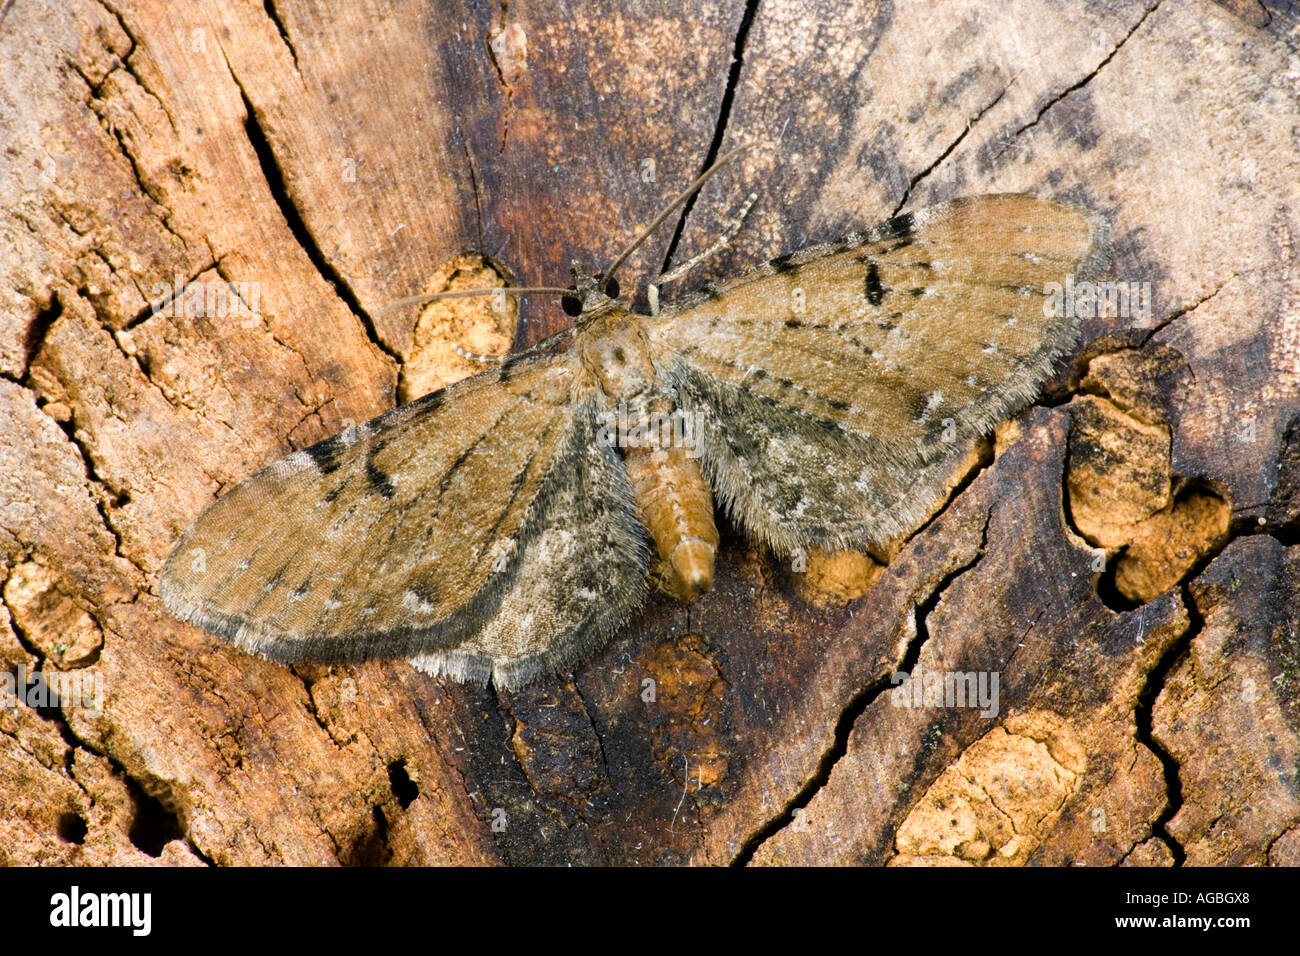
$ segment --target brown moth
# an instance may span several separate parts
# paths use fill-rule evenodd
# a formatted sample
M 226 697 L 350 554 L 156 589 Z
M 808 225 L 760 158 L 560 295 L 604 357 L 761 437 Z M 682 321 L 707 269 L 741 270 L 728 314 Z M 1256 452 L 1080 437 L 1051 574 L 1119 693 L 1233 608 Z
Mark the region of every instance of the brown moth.
M 605 282 L 575 267 L 573 295 L 582 305 L 573 328 L 484 371 L 271 464 L 215 502 L 181 538 L 161 574 L 161 597 L 176 615 L 274 660 L 328 662 L 403 655 L 427 672 L 509 688 L 574 668 L 592 656 L 643 602 L 654 560 L 663 589 L 689 602 L 710 589 L 718 540 L 713 508 L 719 504 L 741 530 L 779 555 L 877 545 L 916 526 L 972 442 L 1033 399 L 1056 359 L 1077 340 L 1076 321 L 1048 307 L 1048 285 L 1091 274 L 1101 262 L 1101 219 L 1084 209 L 1022 195 L 996 195 L 948 202 L 777 259 L 643 316 L 629 310 Z M 685 416 L 691 429 L 660 427 Z

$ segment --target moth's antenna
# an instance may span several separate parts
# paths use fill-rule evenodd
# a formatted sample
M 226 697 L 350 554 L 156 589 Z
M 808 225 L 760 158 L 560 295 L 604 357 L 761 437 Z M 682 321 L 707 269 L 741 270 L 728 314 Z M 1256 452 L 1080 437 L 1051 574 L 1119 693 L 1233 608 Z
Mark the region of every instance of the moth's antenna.
M 687 200 L 705 184 L 719 169 L 754 144 L 746 144 L 732 150 L 720 158 L 669 204 L 615 260 L 603 274 L 599 287 L 602 293 L 617 270 L 628 258 L 667 218 L 675 209 Z M 485 289 L 452 291 L 408 297 L 393 302 L 377 311 L 375 315 L 382 315 L 398 309 L 427 303 L 443 299 L 500 294 L 512 295 L 549 294 L 572 297 L 576 294 L 573 288 L 543 287 L 498 287 Z
M 574 293 L 572 289 L 553 287 L 497 287 L 472 290 L 460 290 L 414 296 L 397 300 L 378 310 L 375 315 L 382 315 L 398 309 L 444 299 L 503 294 L 508 295 L 551 294 L 571 297 Z
M 682 193 L 670 203 L 614 261 L 612 265 L 605 270 L 599 288 L 602 293 L 610 279 L 628 258 L 668 217 L 677 207 L 689 199 L 710 178 L 723 166 L 744 150 L 751 148 L 752 144 L 746 144 L 732 150 L 719 159 L 703 173 Z

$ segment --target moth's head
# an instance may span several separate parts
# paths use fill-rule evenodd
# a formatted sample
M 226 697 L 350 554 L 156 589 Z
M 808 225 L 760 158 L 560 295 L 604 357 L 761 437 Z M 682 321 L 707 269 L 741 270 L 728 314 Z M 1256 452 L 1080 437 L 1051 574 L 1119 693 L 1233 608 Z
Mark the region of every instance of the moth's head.
M 605 282 L 603 275 L 590 273 L 576 261 L 572 263 L 570 272 L 573 278 L 572 295 L 562 297 L 561 306 L 567 315 L 586 321 L 608 312 L 618 306 L 619 287 L 617 281 L 612 277 Z

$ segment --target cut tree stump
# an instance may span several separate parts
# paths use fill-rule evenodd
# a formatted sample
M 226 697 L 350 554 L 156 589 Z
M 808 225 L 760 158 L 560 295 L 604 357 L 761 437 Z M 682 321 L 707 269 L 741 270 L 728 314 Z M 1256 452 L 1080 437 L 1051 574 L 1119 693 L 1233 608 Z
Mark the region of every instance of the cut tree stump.
M 1281 0 L 1213 2 L 701 4 L 689 17 L 660 2 L 333 5 L 55 1 L 1 6 L 0 454 L 0 657 L 33 695 L 0 710 L 0 862 L 67 864 L 459 863 L 1300 864 L 1300 637 L 1300 275 L 1294 256 L 1300 221 L 1300 26 Z M 636 254 L 623 277 L 649 277 L 707 245 L 751 189 L 760 197 L 739 236 L 688 285 L 952 196 L 1021 190 L 1089 205 L 1111 222 L 1111 281 L 1143 294 L 1084 322 L 1084 343 L 1035 404 L 974 453 L 931 519 L 885 555 L 810 556 L 806 568 L 781 563 L 724 525 L 716 588 L 690 611 L 660 595 L 577 674 L 509 694 L 428 678 L 401 661 L 286 669 L 172 619 L 157 598 L 157 572 L 179 534 L 215 497 L 263 465 L 473 370 L 450 345 L 495 352 L 537 341 L 570 321 L 548 297 L 505 315 L 480 302 L 380 313 L 385 304 L 426 289 L 471 287 L 497 275 L 528 284 L 566 284 L 571 259 L 599 267 L 715 156 L 739 143 L 756 143 Z M 961 673 L 999 682 L 993 713 L 925 697 Z M 103 699 L 42 703 L 34 691 L 77 675 Z

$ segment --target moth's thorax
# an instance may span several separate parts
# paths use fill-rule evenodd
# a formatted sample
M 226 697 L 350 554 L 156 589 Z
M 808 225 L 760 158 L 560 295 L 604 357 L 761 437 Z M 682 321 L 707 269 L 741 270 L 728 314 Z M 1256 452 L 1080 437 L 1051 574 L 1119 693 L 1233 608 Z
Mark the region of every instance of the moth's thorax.
M 657 376 L 646 336 L 636 316 L 617 306 L 593 317 L 583 316 L 585 321 L 578 334 L 577 351 L 585 367 L 605 394 L 612 399 L 623 401 L 653 390 Z

